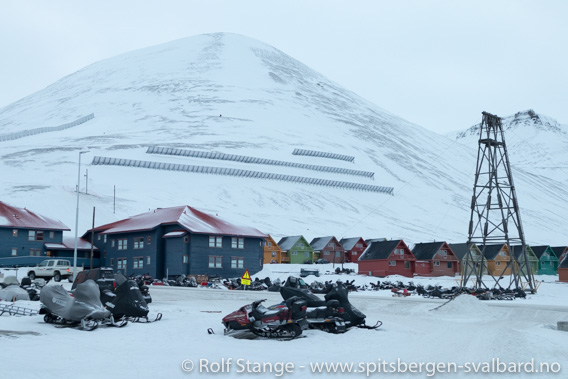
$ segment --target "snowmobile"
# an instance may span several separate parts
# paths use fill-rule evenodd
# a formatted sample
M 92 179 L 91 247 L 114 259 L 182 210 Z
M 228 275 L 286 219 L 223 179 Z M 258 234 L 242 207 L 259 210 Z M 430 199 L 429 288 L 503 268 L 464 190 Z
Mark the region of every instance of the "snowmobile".
M 374 326 L 367 326 L 365 323 L 366 316 L 349 302 L 348 297 L 348 291 L 343 284 L 340 282 L 333 285 L 332 289 L 325 295 L 325 301 L 320 298 L 306 289 L 283 286 L 280 291 L 283 298 L 287 299 L 291 297 L 299 297 L 306 300 L 308 308 L 315 308 L 307 312 L 307 320 L 310 327 L 319 329 L 333 333 L 343 333 L 349 328 L 354 326 L 362 328 L 375 329 L 381 326 L 382 322 L 378 321 Z
M 111 312 L 103 307 L 100 298 L 100 293 L 98 285 L 92 280 L 88 280 L 83 283 L 77 285 L 75 290 L 70 294 L 60 285 L 45 286 L 40 293 L 40 299 L 42 306 L 39 313 L 44 315 L 44 322 L 64 326 L 78 327 L 84 330 L 95 330 L 100 324 L 121 327 L 127 325 L 127 320 L 120 323 L 115 323 Z
M 225 335 L 229 335 L 236 338 L 247 339 L 253 339 L 259 337 L 275 339 L 293 339 L 299 337 L 308 326 L 306 319 L 306 301 L 296 297 L 292 297 L 279 304 L 268 307 L 261 305 L 266 299 L 256 301 L 250 304 L 246 305 L 224 317 L 222 321 L 225 327 Z

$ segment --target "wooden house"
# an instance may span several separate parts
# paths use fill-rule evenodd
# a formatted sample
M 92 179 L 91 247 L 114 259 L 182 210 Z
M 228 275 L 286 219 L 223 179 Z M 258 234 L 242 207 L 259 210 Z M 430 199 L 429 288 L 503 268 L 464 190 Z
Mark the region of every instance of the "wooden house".
M 539 260 L 530 246 L 526 245 L 526 254 L 528 262 L 528 266 L 532 275 L 536 275 L 538 272 L 538 262 Z M 512 255 L 517 263 L 517 267 L 521 267 L 521 273 L 525 275 L 529 274 L 525 271 L 526 264 L 521 264 L 522 260 L 524 259 L 522 253 L 522 245 L 511 245 Z
M 568 251 L 568 246 L 558 246 L 556 247 L 551 247 L 558 259 L 559 265 L 563 260 L 566 255 L 567 255 Z
M 413 247 L 412 252 L 416 258 L 415 271 L 415 275 L 420 276 L 455 276 L 459 271 L 459 260 L 448 244 L 445 242 L 431 242 L 429 243 L 418 243 Z
M 310 245 L 307 241 L 303 236 L 299 235 L 300 236 L 290 236 L 284 237 L 277 243 L 281 249 L 283 254 L 289 259 L 290 263 L 302 264 L 308 261 L 313 262 L 313 250 Z
M 415 270 L 415 263 L 416 259 L 408 247 L 403 240 L 395 240 L 393 241 L 385 241 L 371 242 L 360 257 L 358 261 L 358 270 L 359 274 L 365 274 L 372 276 L 384 277 L 390 275 L 400 275 L 412 278 Z
M 479 246 L 484 256 L 487 261 L 487 265 L 489 273 L 496 277 L 507 275 L 511 275 L 512 271 L 512 262 L 510 265 L 511 258 L 508 246 L 505 244 L 495 244 L 491 245 L 483 245 Z
M 313 257 L 314 261 L 321 258 L 325 259 L 331 263 L 343 263 L 345 258 L 345 251 L 343 247 L 339 242 L 334 236 L 330 236 L 326 237 L 321 237 L 315 238 L 309 243 L 313 250 Z
M 559 281 L 568 283 L 568 254 L 566 254 L 563 259 L 560 263 L 557 271 L 559 276 Z
M 540 246 L 530 246 L 539 260 L 538 263 L 538 275 L 557 275 L 558 263 L 559 265 L 558 259 L 551 247 L 546 245 Z
M 30 210 L 9 205 L 0 201 L 0 266 L 34 266 L 48 257 L 47 253 L 50 251 L 45 244 L 62 244 L 63 240 L 63 232 L 71 230 L 64 224 L 58 220 L 35 213 Z M 57 256 L 55 253 L 51 256 Z
M 482 265 L 482 261 L 483 257 L 481 251 L 478 246 L 474 243 L 469 244 L 465 243 L 461 243 L 459 244 L 449 244 L 449 246 L 454 253 L 458 259 L 460 263 L 460 273 L 463 274 L 464 273 L 464 269 L 467 265 L 468 251 L 470 251 L 473 262 L 475 265 L 477 271 Z M 483 265 L 483 271 L 482 275 L 488 274 L 486 269 Z
M 96 227 L 94 231 L 94 243 L 101 252 L 106 265 L 128 275 L 148 273 L 155 278 L 174 277 L 181 275 L 217 275 L 224 278 L 241 277 L 248 268 L 251 275 L 261 270 L 263 263 L 263 247 L 267 235 L 251 227 L 233 225 L 215 216 L 203 212 L 189 206 L 178 206 L 167 208 L 161 208 L 112 223 Z M 92 231 L 84 233 L 83 238 L 90 240 Z
M 353 237 L 351 238 L 344 238 L 340 240 L 340 243 L 343 247 L 345 251 L 345 262 L 357 262 L 359 258 L 368 245 L 362 237 Z
M 265 240 L 265 244 L 263 249 L 264 251 L 264 264 L 279 263 L 283 263 L 282 255 L 282 251 L 278 244 L 274 240 L 269 234 Z M 286 260 L 289 262 L 289 259 Z

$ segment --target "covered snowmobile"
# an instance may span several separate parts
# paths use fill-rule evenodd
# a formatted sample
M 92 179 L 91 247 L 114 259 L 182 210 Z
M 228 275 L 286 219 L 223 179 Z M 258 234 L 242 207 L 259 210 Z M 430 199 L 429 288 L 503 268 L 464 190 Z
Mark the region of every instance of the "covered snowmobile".
M 292 297 L 281 303 L 269 307 L 265 307 L 261 304 L 266 300 L 259 300 L 244 306 L 224 317 L 222 321 L 225 327 L 225 335 L 229 335 L 236 338 L 247 339 L 252 339 L 258 337 L 281 339 L 291 339 L 296 338 L 302 334 L 302 330 L 307 329 L 308 325 L 306 321 L 306 301 L 296 297 Z
M 40 293 L 40 300 L 43 306 L 40 310 L 40 314 L 45 314 L 44 321 L 48 323 L 57 324 L 63 326 L 70 326 L 79 327 L 85 330 L 94 330 L 101 324 L 112 326 L 124 326 L 128 322 L 123 322 L 120 324 L 115 324 L 111 312 L 104 308 L 100 300 L 100 293 L 98 285 L 92 280 L 88 280 L 78 285 L 71 295 L 60 285 L 45 286 Z
M 123 318 L 131 321 L 138 322 L 142 321 L 149 322 L 148 318 L 149 308 L 140 290 L 138 283 L 134 280 L 128 279 L 122 274 L 115 275 L 117 288 L 113 291 L 106 289 L 101 291 L 101 300 L 106 308 L 111 311 L 115 319 L 119 319 Z M 159 313 L 154 321 L 160 320 L 162 315 Z
M 343 333 L 350 327 L 354 326 L 372 329 L 378 328 L 380 326 L 379 322 L 373 327 L 365 325 L 365 320 L 366 316 L 349 302 L 348 297 L 348 291 L 342 283 L 338 283 L 333 285 L 332 289 L 325 295 L 325 301 L 312 293 L 307 289 L 294 287 L 284 286 L 280 289 L 280 293 L 285 300 L 291 297 L 299 297 L 306 300 L 308 308 L 312 308 L 307 310 L 307 320 L 310 327 L 320 329 L 334 333 Z

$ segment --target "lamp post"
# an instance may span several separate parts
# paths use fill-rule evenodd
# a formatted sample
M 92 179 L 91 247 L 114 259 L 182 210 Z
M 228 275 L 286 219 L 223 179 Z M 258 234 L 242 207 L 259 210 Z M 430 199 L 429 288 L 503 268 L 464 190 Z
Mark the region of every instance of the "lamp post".
M 73 261 L 73 280 L 75 280 L 77 273 L 77 257 L 78 235 L 78 227 L 79 209 L 80 177 L 81 155 L 85 153 L 90 152 L 88 150 L 86 151 L 79 151 L 78 169 L 77 192 L 76 211 L 75 234 L 74 258 Z

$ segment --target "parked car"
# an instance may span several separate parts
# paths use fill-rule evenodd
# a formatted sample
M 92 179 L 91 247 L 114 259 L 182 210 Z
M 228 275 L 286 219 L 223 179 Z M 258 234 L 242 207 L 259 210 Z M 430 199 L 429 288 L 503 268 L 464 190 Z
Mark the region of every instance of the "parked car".
M 321 259 L 318 259 L 314 262 L 317 264 L 328 264 L 329 262 L 328 260 L 324 258 L 319 258 Z
M 59 282 L 62 278 L 67 279 L 71 282 L 73 278 L 73 268 L 69 260 L 59 259 L 49 259 L 41 262 L 36 266 L 30 269 L 27 276 L 33 281 L 36 278 L 45 278 L 48 282 L 52 277 L 54 281 Z M 84 268 L 77 267 L 78 272 Z
M 104 268 L 99 268 L 87 270 L 79 272 L 72 286 L 72 290 L 76 288 L 77 285 L 82 283 L 89 279 L 91 279 L 97 283 L 101 291 L 108 290 L 114 291 L 116 289 L 117 285 L 115 280 L 115 276 L 113 268 L 106 268 L 102 267 Z

